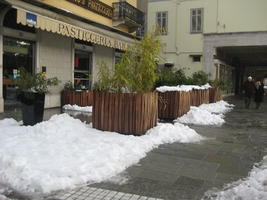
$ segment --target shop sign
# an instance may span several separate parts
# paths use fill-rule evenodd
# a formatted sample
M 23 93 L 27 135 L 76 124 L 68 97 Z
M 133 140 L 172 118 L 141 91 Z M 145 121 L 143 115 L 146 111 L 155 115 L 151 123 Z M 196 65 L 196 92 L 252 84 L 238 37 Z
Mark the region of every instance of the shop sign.
M 113 8 L 110 6 L 98 0 L 66 0 L 73 3 L 77 5 L 87 9 L 91 11 L 95 12 L 103 16 L 108 18 L 112 18 L 113 16 Z
M 34 14 L 30 13 L 26 13 L 26 23 L 31 26 L 36 26 L 37 22 L 37 16 Z
M 127 48 L 128 44 L 124 42 L 108 37 L 102 35 L 83 29 L 67 24 L 62 23 L 58 23 L 57 26 L 58 26 L 57 33 L 63 35 L 74 38 L 90 42 L 100 45 L 106 46 L 112 48 L 123 50 L 124 50 Z

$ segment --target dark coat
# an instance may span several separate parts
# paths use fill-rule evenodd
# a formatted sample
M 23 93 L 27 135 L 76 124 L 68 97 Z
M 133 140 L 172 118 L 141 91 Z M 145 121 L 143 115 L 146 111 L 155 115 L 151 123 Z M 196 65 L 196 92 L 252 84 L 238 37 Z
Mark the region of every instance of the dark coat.
M 243 88 L 245 92 L 245 96 L 248 97 L 252 97 L 255 91 L 255 86 L 253 81 L 248 82 L 250 81 L 245 81 L 244 86 L 243 84 Z
M 264 89 L 263 85 L 260 85 L 258 89 L 255 87 L 255 102 L 262 102 L 263 101 L 264 93 Z

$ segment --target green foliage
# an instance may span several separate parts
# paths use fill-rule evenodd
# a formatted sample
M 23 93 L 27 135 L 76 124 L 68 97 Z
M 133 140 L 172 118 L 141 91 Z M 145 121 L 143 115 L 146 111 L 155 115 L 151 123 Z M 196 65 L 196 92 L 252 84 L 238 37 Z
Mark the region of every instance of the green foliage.
M 210 81 L 210 85 L 215 88 L 220 88 L 222 90 L 226 90 L 228 86 L 226 81 L 221 79 L 217 79 Z
M 94 90 L 103 91 L 110 91 L 121 92 L 125 91 L 136 92 L 148 92 L 154 89 L 155 81 L 158 79 L 156 71 L 157 69 L 157 65 L 154 58 L 158 57 L 160 50 L 160 42 L 155 34 L 147 34 L 142 41 L 138 42 L 138 41 L 132 46 L 128 48 L 121 58 L 120 63 L 116 64 L 113 70 L 107 70 L 107 66 L 100 65 L 100 70 L 98 76 L 99 81 L 95 85 Z
M 208 75 L 207 73 L 206 75 L 206 73 L 202 71 L 198 71 L 198 72 L 193 73 L 191 80 L 190 79 L 191 83 L 189 84 L 196 85 L 203 85 L 207 83 L 208 83 L 209 80 Z
M 74 87 L 72 82 L 70 81 L 69 81 L 65 83 L 64 86 L 64 90 L 72 90 L 70 91 L 74 90 Z
M 48 92 L 48 87 L 58 85 L 59 81 L 56 77 L 51 78 L 47 78 L 41 73 L 32 74 L 28 72 L 23 68 L 19 68 L 20 74 L 15 80 L 15 83 L 19 92 L 27 92 L 40 93 L 44 93 Z
M 112 76 L 113 72 L 112 71 L 108 66 L 106 62 L 102 61 L 103 62 L 98 63 L 99 67 L 98 76 L 98 82 L 94 83 L 93 88 L 93 90 L 98 91 L 110 91 L 112 88 Z
M 187 77 L 183 69 L 180 69 L 174 72 L 169 69 L 163 69 L 159 74 L 159 79 L 156 86 L 162 86 L 166 85 L 167 86 L 186 85 L 203 85 L 207 83 L 208 83 L 208 74 L 202 71 L 200 71 L 193 73 L 192 77 Z

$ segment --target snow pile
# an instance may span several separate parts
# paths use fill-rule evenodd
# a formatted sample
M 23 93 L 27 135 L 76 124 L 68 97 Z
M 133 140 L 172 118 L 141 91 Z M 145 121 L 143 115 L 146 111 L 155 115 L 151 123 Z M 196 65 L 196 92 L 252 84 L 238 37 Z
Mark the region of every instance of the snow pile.
M 209 191 L 205 193 L 205 199 L 220 200 L 238 199 L 247 200 L 258 199 L 258 200 L 262 199 L 267 199 L 267 156 L 265 156 L 260 164 L 254 166 L 254 167 L 247 178 L 228 184 L 224 187 L 222 191 Z
M 0 194 L 0 200 L 10 200 L 5 196 Z
M 212 113 L 206 110 L 200 109 L 202 108 L 192 106 L 189 112 L 181 117 L 177 119 L 178 122 L 186 124 L 205 125 L 221 125 L 226 121 L 223 119 L 223 115 L 212 114 Z
M 92 106 L 89 106 L 81 107 L 77 105 L 73 105 L 67 104 L 68 105 L 64 105 L 63 108 L 63 109 L 68 110 L 76 111 L 85 112 L 92 112 Z
M 200 105 L 199 107 L 201 110 L 205 110 L 211 113 L 222 114 L 226 113 L 232 110 L 234 106 L 233 104 L 229 104 L 228 102 L 222 100 L 220 101 L 215 103 L 205 104 Z
M 220 101 L 216 103 L 207 104 L 203 104 L 198 107 L 194 107 L 194 106 L 191 107 L 189 112 L 176 120 L 178 122 L 186 124 L 205 125 L 217 125 L 219 126 L 225 123 L 224 116 L 225 113 L 231 111 L 234 105 L 232 105 L 224 101 Z
M 21 126 L 15 120 L 9 119 L 0 121 L 0 182 L 17 191 L 26 194 L 40 194 L 49 193 L 57 190 L 70 189 L 83 184 L 104 181 L 120 173 L 128 167 L 136 163 L 142 158 L 146 156 L 146 153 L 164 143 L 181 142 L 185 143 L 201 141 L 203 138 L 192 129 L 184 125 L 177 123 L 175 125 L 169 124 L 160 124 L 154 128 L 149 130 L 147 134 L 141 137 L 127 136 L 110 132 L 105 132 L 94 129 L 77 119 L 75 119 L 66 114 L 54 115 L 50 120 L 40 123 L 34 126 Z
M 170 86 L 162 86 L 155 89 L 159 92 L 165 93 L 163 92 L 174 91 L 183 91 L 187 92 L 193 90 L 193 89 L 196 90 L 202 90 L 207 89 L 212 87 L 207 83 L 208 84 L 202 85 L 204 86 L 190 85 L 186 85 Z

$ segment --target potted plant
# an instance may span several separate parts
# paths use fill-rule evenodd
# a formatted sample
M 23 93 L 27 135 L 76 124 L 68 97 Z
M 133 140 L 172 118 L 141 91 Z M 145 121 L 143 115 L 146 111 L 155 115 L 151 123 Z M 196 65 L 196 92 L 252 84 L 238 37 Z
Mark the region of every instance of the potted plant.
M 15 79 L 15 83 L 17 88 L 17 96 L 18 100 L 22 103 L 22 112 L 23 124 L 26 125 L 33 125 L 43 120 L 44 106 L 45 99 L 45 95 L 48 91 L 48 87 L 58 85 L 59 81 L 56 77 L 52 78 L 47 78 L 41 73 L 32 74 L 28 72 L 24 69 L 23 68 L 19 70 L 20 72 L 19 76 Z
M 85 106 L 92 106 L 93 102 L 93 92 L 88 90 L 77 90 L 73 87 L 73 83 L 70 81 L 69 81 L 64 84 L 64 88 L 61 94 L 61 104 L 62 106 L 68 104 L 72 105 Z
M 109 131 L 113 131 L 125 134 L 141 135 L 157 124 L 158 102 L 158 96 L 156 92 L 153 92 L 157 76 L 156 72 L 157 66 L 155 59 L 159 55 L 160 49 L 160 42 L 155 34 L 149 33 L 142 40 L 137 42 L 126 50 L 119 63 L 113 68 L 109 68 L 106 63 L 101 62 L 98 77 L 98 82 L 94 84 L 93 111 L 93 127 L 102 130 Z
M 221 91 L 223 90 L 226 90 L 227 86 L 227 84 L 224 80 L 218 79 L 214 79 L 216 80 L 210 81 L 210 85 L 211 83 L 212 88 L 209 89 L 209 101 L 210 103 L 214 103 L 219 101 L 223 98 L 222 97 Z

